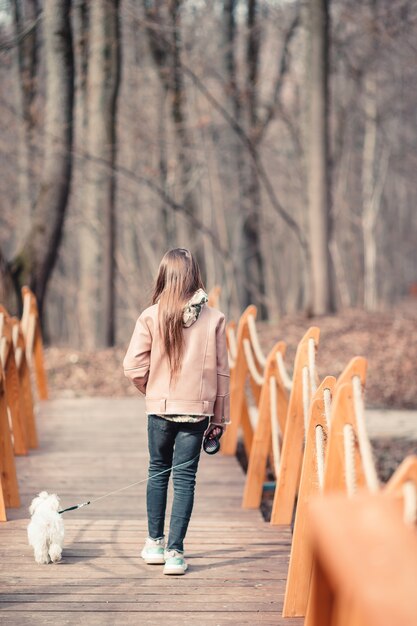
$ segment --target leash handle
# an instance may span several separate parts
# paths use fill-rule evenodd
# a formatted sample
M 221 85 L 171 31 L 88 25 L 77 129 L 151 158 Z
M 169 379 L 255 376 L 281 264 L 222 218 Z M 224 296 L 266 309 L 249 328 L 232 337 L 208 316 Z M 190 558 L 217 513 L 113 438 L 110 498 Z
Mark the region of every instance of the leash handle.
M 65 510 L 58 511 L 59 514 L 62 514 L 66 512 L 76 510 L 85 506 L 89 505 L 91 502 L 92 501 L 88 501 L 83 503 L 82 503 L 63 509 Z

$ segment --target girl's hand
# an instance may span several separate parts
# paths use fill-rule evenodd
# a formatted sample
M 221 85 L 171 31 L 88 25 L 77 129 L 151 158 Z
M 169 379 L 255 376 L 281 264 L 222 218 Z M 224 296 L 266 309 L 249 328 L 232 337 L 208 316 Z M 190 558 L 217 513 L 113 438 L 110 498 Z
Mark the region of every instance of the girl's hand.
M 209 437 L 209 439 L 212 439 L 216 437 L 221 437 L 223 433 L 223 429 L 221 426 L 214 424 L 210 424 L 207 429 L 204 435 Z

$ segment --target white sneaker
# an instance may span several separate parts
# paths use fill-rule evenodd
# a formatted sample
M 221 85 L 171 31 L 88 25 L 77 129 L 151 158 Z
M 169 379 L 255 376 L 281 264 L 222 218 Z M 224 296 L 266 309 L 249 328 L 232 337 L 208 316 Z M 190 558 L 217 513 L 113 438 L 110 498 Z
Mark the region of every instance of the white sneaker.
M 165 562 L 164 554 L 165 542 L 164 538 L 157 539 L 153 539 L 148 537 L 142 550 L 141 555 L 144 561 L 148 564 L 164 564 Z
M 183 553 L 175 550 L 165 550 L 165 566 L 162 574 L 171 575 L 183 575 L 188 567 L 185 560 Z

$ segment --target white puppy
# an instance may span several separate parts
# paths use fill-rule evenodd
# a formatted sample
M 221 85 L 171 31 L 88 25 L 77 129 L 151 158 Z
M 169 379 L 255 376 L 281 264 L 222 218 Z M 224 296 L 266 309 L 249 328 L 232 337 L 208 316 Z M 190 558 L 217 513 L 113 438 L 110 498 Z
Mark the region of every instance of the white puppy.
M 57 562 L 61 560 L 64 537 L 64 524 L 62 516 L 58 513 L 59 507 L 59 499 L 57 495 L 42 491 L 32 502 L 29 508 L 29 511 L 32 517 L 27 529 L 29 544 L 33 547 L 34 551 L 35 561 L 40 564 L 46 564 L 50 561 Z

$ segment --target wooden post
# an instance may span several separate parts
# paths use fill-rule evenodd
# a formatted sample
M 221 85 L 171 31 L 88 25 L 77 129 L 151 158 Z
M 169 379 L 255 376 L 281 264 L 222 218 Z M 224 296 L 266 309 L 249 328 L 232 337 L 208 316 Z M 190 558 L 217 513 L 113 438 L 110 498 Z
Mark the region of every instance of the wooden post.
M 254 357 L 254 354 L 256 357 L 256 352 L 253 348 L 250 336 L 249 320 L 252 315 L 248 315 L 246 319 L 246 324 L 249 335 L 248 340 L 245 335 L 242 340 L 242 346 L 247 367 L 247 375 L 252 396 L 252 397 L 257 408 L 259 405 L 262 385 L 260 385 L 258 381 L 253 378 L 251 369 L 247 360 L 243 345 L 245 341 L 249 341 L 251 353 L 255 368 L 257 368 L 259 363 Z M 244 400 L 242 406 L 241 424 L 243 433 L 243 441 L 247 458 L 250 456 L 253 438 L 254 429 L 250 416 L 249 403 L 246 394 L 246 388 L 245 386 Z M 264 371 L 264 365 L 260 364 L 262 372 Z
M 5 496 L 3 486 L 3 482 L 1 474 L 0 475 L 0 522 L 5 521 L 7 521 L 7 517 L 5 500 Z M 0 463 L 0 473 L 1 471 L 1 461 Z
M 321 427 L 323 434 L 323 447 L 325 452 L 328 435 L 328 426 L 325 416 L 325 407 L 324 394 L 326 389 L 331 395 L 337 379 L 328 375 L 322 382 L 316 392 L 311 405 L 310 416 L 302 467 L 294 528 L 283 610 L 283 617 L 304 616 L 307 605 L 313 561 L 310 546 L 306 540 L 308 521 L 308 505 L 311 498 L 321 492 L 322 488 L 319 483 L 316 438 L 316 429 Z
M 360 376 L 362 384 L 365 384 L 366 366 L 366 360 L 361 357 L 357 357 L 351 360 L 337 381 L 332 377 L 327 377 L 321 384 L 313 401 L 309 426 L 305 448 L 294 529 L 291 555 L 284 603 L 283 616 L 304 616 L 306 610 L 312 570 L 312 556 L 310 547 L 305 538 L 308 524 L 307 517 L 308 503 L 313 495 L 320 492 L 316 472 L 316 463 L 315 454 L 316 448 L 315 431 L 317 426 L 321 425 L 328 441 L 329 436 L 324 418 L 323 389 L 329 388 L 332 394 L 343 385 L 351 386 L 351 382 L 354 376 Z M 341 397 L 334 401 L 332 407 L 331 433 L 332 439 L 338 443 L 333 443 L 333 451 L 331 456 L 335 459 L 330 465 L 330 471 L 326 463 L 327 472 L 333 472 L 332 482 L 327 476 L 327 488 L 337 486 L 345 491 L 344 476 L 344 468 L 343 427 L 345 423 L 351 423 L 355 427 L 356 423 L 353 411 L 353 401 L 351 393 L 349 397 L 350 404 L 349 409 L 341 405 Z M 355 473 L 363 478 L 358 466 Z M 341 482 L 335 479 L 336 474 Z M 336 419 L 336 414 L 341 416 Z
M 393 495 L 380 492 L 376 494 L 361 493 L 351 499 L 338 494 L 315 500 L 310 506 L 309 519 L 309 533 L 315 561 L 315 579 L 311 592 L 304 626 L 375 626 L 412 625 L 417 624 L 417 597 L 416 593 L 417 567 L 417 535 L 414 527 L 408 527 L 403 521 L 401 508 Z
M 236 357 L 235 349 L 235 345 L 234 345 L 236 341 L 235 336 L 236 328 L 236 324 L 234 320 L 231 320 L 227 323 L 226 328 L 226 341 L 228 350 L 233 359 Z M 233 338 L 232 340 L 232 336 L 233 334 Z
M 237 352 L 233 375 L 230 382 L 230 414 L 231 422 L 222 438 L 222 443 L 221 450 L 223 454 L 232 455 L 236 453 L 239 426 L 241 426 L 244 409 L 244 404 L 246 401 L 245 390 L 245 386 L 248 370 L 243 348 L 243 338 L 249 339 L 249 333 L 247 325 L 247 319 L 248 315 L 256 316 L 257 311 L 255 306 L 251 305 L 244 312 L 239 320 L 237 332 Z
M 347 490 L 347 483 L 345 463 L 344 428 L 347 424 L 352 427 L 355 439 L 353 453 L 354 457 L 352 465 L 354 467 L 355 483 L 357 489 L 367 488 L 358 442 L 356 417 L 353 396 L 353 382 L 342 382 L 349 377 L 343 376 L 341 384 L 337 383 L 335 387 L 335 393 L 331 413 L 331 426 L 328 441 L 325 466 L 324 485 L 323 490 L 325 494 L 338 491 L 345 494 Z M 311 580 L 311 600 L 307 603 L 305 626 L 309 625 L 322 626 L 313 617 L 317 609 L 316 589 L 322 584 L 315 579 L 319 575 L 314 568 Z M 366 360 L 356 361 L 355 375 L 359 375 L 357 367 L 360 362 L 360 370 L 364 377 L 366 370 Z M 345 605 L 336 609 L 343 614 Z M 352 373 L 352 362 L 346 367 Z M 345 623 L 354 626 L 355 622 Z
M 256 370 L 259 364 L 263 372 L 266 359 L 262 365 L 257 359 L 257 351 L 251 343 L 251 336 L 249 324 L 250 319 L 253 323 L 256 315 L 256 307 L 251 306 L 246 309 L 239 322 L 238 333 L 238 340 L 234 335 L 234 323 L 227 324 L 227 341 L 229 352 L 229 362 L 231 366 L 230 377 L 231 399 L 231 407 L 235 406 L 235 397 L 240 404 L 241 408 L 239 421 L 243 432 L 243 442 L 247 458 L 249 457 L 252 446 L 253 436 L 253 428 L 246 395 L 246 377 L 249 377 L 249 383 L 255 405 L 259 406 L 262 385 L 252 375 L 252 370 L 245 351 L 245 342 L 248 342 L 250 356 L 252 354 L 253 366 Z M 236 445 L 237 443 L 237 432 L 229 427 L 223 439 L 223 450 L 227 455 L 229 447 L 230 440 L 236 437 Z M 242 375 L 243 370 L 245 371 L 243 382 L 236 382 L 236 378 Z M 242 357 L 244 362 L 241 370 L 236 366 Z M 232 413 L 232 420 L 236 418 L 236 413 Z M 257 378 L 262 375 L 258 372 Z
M 323 570 L 320 562 L 313 553 L 314 564 L 313 567 L 313 574 L 310 593 L 308 599 L 308 615 L 304 622 L 304 626 L 333 626 L 332 617 L 334 609 L 334 594 Z
M 243 508 L 258 508 L 260 504 L 268 457 L 271 447 L 271 418 L 270 395 L 270 379 L 273 375 L 277 382 L 277 416 L 284 415 L 284 423 L 288 405 L 288 395 L 279 375 L 276 357 L 278 351 L 284 356 L 286 347 L 284 342 L 280 341 L 276 343 L 268 356 L 265 368 L 265 380 L 261 390 L 258 413 L 258 418 L 249 460 L 242 505 Z
M 46 372 L 44 364 L 43 344 L 40 325 L 39 319 L 37 319 L 34 347 L 35 369 L 38 391 L 40 400 L 47 400 L 49 396 L 48 392 Z
M 19 386 L 19 377 L 15 361 L 12 333 L 12 328 L 10 323 L 10 319 L 2 306 L 0 312 L 1 323 L 0 342 L 0 358 L 4 375 L 4 382 L 7 404 L 10 414 L 13 436 L 14 451 L 16 455 L 26 455 L 28 451 L 27 435 L 24 421 L 24 417 Z
M 402 462 L 391 477 L 385 487 L 384 492 L 388 494 L 401 494 L 402 496 L 401 489 L 406 482 L 412 482 L 417 487 L 417 455 L 408 455 Z
M 313 338 L 316 349 L 318 345 L 320 330 L 316 327 L 311 327 L 304 336 L 298 346 L 294 364 L 293 383 L 290 396 L 283 442 L 279 476 L 275 492 L 270 524 L 283 525 L 289 525 L 291 522 L 299 481 L 302 461 L 305 429 L 304 422 L 303 397 L 303 369 L 309 367 L 309 340 Z
M 354 467 L 356 479 L 356 484 L 358 488 L 366 486 L 361 457 L 358 443 L 356 418 L 353 399 L 353 392 L 352 383 L 344 383 L 341 385 L 336 385 L 335 396 L 332 406 L 331 419 L 331 426 L 325 467 L 324 488 L 324 492 L 341 491 L 346 492 L 346 483 L 344 459 L 345 458 L 344 443 L 344 425 L 351 425 L 355 434 L 354 457 Z
M 219 300 L 221 292 L 221 287 L 217 285 L 215 285 L 210 291 L 208 294 L 208 304 L 210 307 L 217 308 L 219 307 Z
M 4 459 L 3 452 L 2 421 L 0 416 L 0 521 L 7 521 L 6 506 L 6 500 L 5 487 L 4 483 L 6 482 L 5 477 Z M 3 374 L 1 369 L 0 371 L 0 395 L 4 395 L 3 380 Z M 0 406 L 2 401 L 1 396 L 0 398 Z M 1 412 L 1 405 L 0 410 Z
M 5 385 L 3 369 L 0 362 L 0 462 L 1 482 L 5 506 L 7 507 L 18 508 L 20 505 L 20 501 L 15 462 L 12 440 L 7 412 L 7 406 L 5 390 Z
M 22 329 L 24 334 L 26 345 L 26 355 L 30 365 L 34 361 L 35 373 L 39 397 L 42 401 L 48 399 L 48 392 L 46 372 L 44 364 L 43 345 L 38 309 L 35 296 L 27 286 L 22 287 L 22 294 L 24 305 L 24 309 L 22 319 Z
M 244 402 L 242 404 L 241 427 L 242 427 L 243 441 L 246 457 L 249 458 L 251 451 L 253 440 L 253 430 L 252 423 L 250 417 L 248 405 L 247 401 L 245 396 Z
M 25 421 L 25 427 L 28 446 L 33 449 L 38 447 L 38 441 L 34 411 L 33 400 L 30 376 L 30 371 L 27 362 L 25 350 L 25 343 L 20 323 L 17 318 L 10 318 L 10 322 L 12 326 L 12 333 L 15 357 L 19 378 L 20 388 L 21 408 Z
M 351 359 L 343 371 L 339 376 L 337 380 L 336 387 L 340 387 L 342 385 L 346 383 L 351 383 L 354 377 L 357 376 L 360 378 L 362 386 L 365 387 L 367 368 L 367 361 L 364 357 L 356 356 Z

